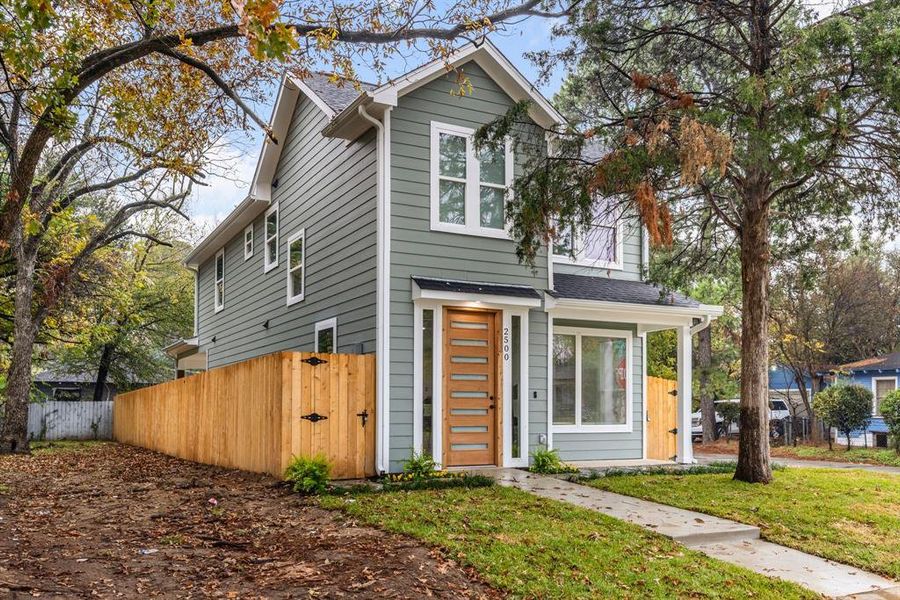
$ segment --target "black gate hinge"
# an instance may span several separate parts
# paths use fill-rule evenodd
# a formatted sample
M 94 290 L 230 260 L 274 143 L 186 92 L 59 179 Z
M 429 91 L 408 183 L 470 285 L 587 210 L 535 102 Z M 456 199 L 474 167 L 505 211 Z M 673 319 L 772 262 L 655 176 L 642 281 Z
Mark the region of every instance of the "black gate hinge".
M 319 421 L 326 420 L 328 417 L 324 415 L 321 415 L 315 412 L 309 414 L 301 416 L 301 419 L 310 420 L 313 424 Z
M 312 366 L 316 366 L 327 363 L 328 361 L 315 356 L 306 359 L 302 359 L 302 362 L 309 364 Z
M 674 428 L 669 430 L 669 433 L 676 434 L 678 433 L 678 428 Z

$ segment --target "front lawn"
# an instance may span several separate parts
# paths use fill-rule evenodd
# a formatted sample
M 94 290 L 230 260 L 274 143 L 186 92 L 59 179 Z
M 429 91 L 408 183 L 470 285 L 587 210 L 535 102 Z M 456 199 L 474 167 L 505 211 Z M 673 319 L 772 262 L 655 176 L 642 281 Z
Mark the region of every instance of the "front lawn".
M 866 471 L 807 468 L 788 468 L 776 472 L 774 482 L 766 486 L 735 482 L 730 474 L 662 475 L 619 475 L 585 482 L 594 487 L 735 520 L 760 527 L 763 537 L 768 540 L 900 580 L 900 553 L 897 548 L 900 537 L 900 476 Z
M 699 554 L 657 534 L 589 510 L 530 495 L 516 489 L 495 487 L 490 488 L 362 494 L 340 497 L 322 497 L 321 502 L 325 507 L 344 510 L 352 519 L 411 536 L 443 548 L 450 557 L 476 569 L 487 582 L 517 597 L 542 598 L 666 598 L 678 597 L 707 598 L 814 598 L 818 596 L 790 583 L 768 578 Z
M 802 445 L 798 446 L 773 446 L 770 451 L 773 458 L 784 458 L 844 462 L 858 464 L 867 464 L 885 466 L 900 467 L 900 454 L 891 449 L 861 448 L 854 447 L 849 450 L 837 442 L 831 451 L 827 446 Z M 713 444 L 709 444 L 696 447 L 695 453 L 700 454 L 704 452 L 736 455 L 739 445 L 735 442 L 727 442 L 719 441 Z

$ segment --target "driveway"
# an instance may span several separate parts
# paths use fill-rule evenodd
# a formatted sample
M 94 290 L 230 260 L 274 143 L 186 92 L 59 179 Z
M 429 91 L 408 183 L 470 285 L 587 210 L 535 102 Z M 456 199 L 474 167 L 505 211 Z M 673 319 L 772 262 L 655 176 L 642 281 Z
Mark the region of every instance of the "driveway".
M 103 442 L 74 449 L 43 452 L 30 457 L 0 457 L 0 597 L 87 598 L 139 597 L 264 598 L 356 597 L 365 598 L 496 598 L 501 595 L 437 552 L 410 539 L 355 524 L 338 513 L 322 510 L 304 501 L 273 478 L 191 463 L 141 449 Z

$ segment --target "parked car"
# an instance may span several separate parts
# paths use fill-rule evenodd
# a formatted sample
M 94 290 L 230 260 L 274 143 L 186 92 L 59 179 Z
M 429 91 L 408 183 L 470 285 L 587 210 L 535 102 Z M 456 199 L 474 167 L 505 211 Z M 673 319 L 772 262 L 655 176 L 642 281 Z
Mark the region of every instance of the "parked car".
M 772 437 L 780 437 L 783 433 L 782 420 L 790 416 L 790 411 L 785 401 L 776 399 L 769 402 L 770 412 L 771 433 Z M 718 437 L 728 434 L 736 433 L 739 429 L 739 422 L 735 421 L 729 425 L 727 430 L 722 417 L 718 410 L 716 410 L 716 425 L 718 432 Z M 703 435 L 702 417 L 700 411 L 697 411 L 692 414 L 692 440 L 701 442 Z M 723 403 L 739 403 L 740 399 L 728 399 L 714 402 L 717 406 Z

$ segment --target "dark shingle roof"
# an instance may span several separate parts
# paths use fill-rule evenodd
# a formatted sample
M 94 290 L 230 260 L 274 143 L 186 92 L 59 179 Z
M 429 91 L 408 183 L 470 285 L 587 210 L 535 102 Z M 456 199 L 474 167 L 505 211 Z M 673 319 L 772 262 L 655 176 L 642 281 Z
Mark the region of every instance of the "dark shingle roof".
M 900 351 L 892 353 L 844 364 L 839 367 L 844 370 L 866 370 L 889 369 L 900 369 Z
M 561 298 L 643 304 L 687 308 L 697 308 L 701 303 L 675 292 L 667 292 L 653 284 L 636 281 L 627 281 L 607 278 L 565 274 L 554 274 L 553 283 L 554 289 L 551 293 L 554 297 Z
M 375 89 L 375 85 L 363 82 L 359 83 L 361 89 L 357 89 L 352 81 L 343 81 L 339 83 L 331 82 L 330 75 L 323 73 L 314 73 L 302 81 L 336 113 L 340 113 L 356 99 L 362 91 L 370 91 Z
M 423 290 L 434 290 L 450 292 L 507 296 L 541 299 L 540 293 L 532 287 L 526 286 L 452 280 L 429 278 L 412 275 L 411 279 Z

